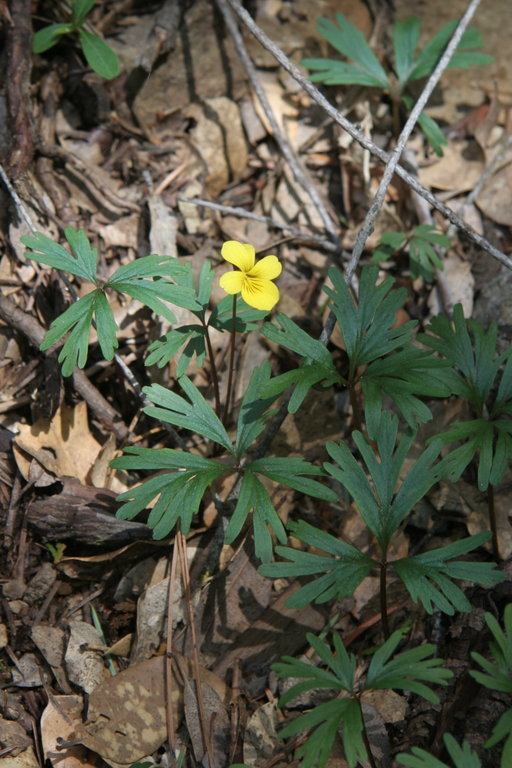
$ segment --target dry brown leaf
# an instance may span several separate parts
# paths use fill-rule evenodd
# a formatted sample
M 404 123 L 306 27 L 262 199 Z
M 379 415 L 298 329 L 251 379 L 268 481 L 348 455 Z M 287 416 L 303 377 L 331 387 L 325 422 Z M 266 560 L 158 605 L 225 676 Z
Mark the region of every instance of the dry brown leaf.
M 0 744 L 1 748 L 8 748 L 12 749 L 11 756 L 16 757 L 25 750 L 32 744 L 32 740 L 28 735 L 20 722 L 5 719 L 0 715 Z M 1 761 L 3 766 L 4 760 Z
M 248 158 L 246 141 L 244 137 L 240 115 L 237 105 L 226 97 L 206 99 L 204 106 L 197 104 L 191 104 L 185 111 L 185 115 L 194 119 L 195 125 L 190 134 L 191 140 L 206 165 L 206 177 L 205 182 L 208 192 L 213 196 L 217 195 L 227 187 L 230 180 L 237 180 L 246 168 Z
M 277 702 L 273 701 L 265 704 L 257 709 L 249 719 L 244 736 L 243 756 L 245 762 L 252 766 L 261 765 L 284 747 L 284 743 L 278 734 L 279 723 L 277 711 Z
M 52 419 L 41 419 L 31 426 L 24 424 L 18 424 L 18 434 L 14 440 L 16 462 L 24 478 L 28 479 L 30 462 L 27 462 L 16 448 L 20 449 L 34 459 L 48 472 L 58 478 L 66 476 L 78 478 L 85 486 L 90 471 L 100 451 L 101 446 L 92 435 L 89 428 L 86 403 L 82 402 L 74 407 L 63 404 L 57 411 Z
M 166 677 L 164 657 L 155 657 L 132 666 L 98 686 L 90 695 L 86 722 L 78 724 L 65 740 L 70 745 L 82 744 L 98 754 L 110 764 L 131 764 L 152 753 L 161 746 L 167 737 L 165 698 Z M 175 662 L 172 666 L 172 701 L 174 722 L 179 723 L 183 716 L 183 677 L 192 680 L 192 664 L 190 659 L 175 653 Z M 225 707 L 229 704 L 228 688 L 219 677 L 201 666 L 200 673 L 202 682 L 212 688 Z
M 380 714 L 385 723 L 396 723 L 404 720 L 408 705 L 405 697 L 391 690 L 384 689 L 382 690 L 374 690 L 364 691 L 362 695 L 362 701 L 371 706 Z
M 443 259 L 443 270 L 437 272 L 437 287 L 431 291 L 428 301 L 428 305 L 432 315 L 436 315 L 444 311 L 450 314 L 457 303 L 461 303 L 466 317 L 472 317 L 475 280 L 471 268 L 471 262 L 462 260 L 456 253 L 452 252 Z M 439 297 L 441 293 L 442 303 Z
M 103 655 L 97 651 L 89 649 L 88 646 L 98 647 L 102 645 L 102 639 L 95 627 L 83 621 L 75 620 L 69 620 L 70 635 L 65 655 L 65 661 L 67 673 L 70 680 L 81 688 L 87 693 L 91 693 L 105 680 L 105 673 Z
M 83 701 L 79 695 L 66 695 L 56 696 L 50 695 L 48 703 L 44 710 L 40 721 L 41 735 L 44 757 L 58 768 L 93 768 L 94 763 L 88 761 L 86 748 L 80 745 L 69 747 L 63 751 L 57 751 L 58 739 L 68 741 L 75 728 L 82 724 L 81 714 L 83 707 Z
M 438 159 L 430 165 L 419 169 L 419 180 L 423 186 L 453 192 L 454 195 L 470 190 L 476 185 L 485 169 L 485 164 L 480 150 L 478 148 L 478 156 L 468 156 L 471 146 L 468 142 L 453 142 L 443 149 L 444 156 Z
M 493 175 L 477 198 L 476 203 L 481 211 L 489 218 L 493 221 L 504 226 L 512 226 L 512 207 L 511 203 L 512 195 L 512 162 L 507 165 L 503 167 Z

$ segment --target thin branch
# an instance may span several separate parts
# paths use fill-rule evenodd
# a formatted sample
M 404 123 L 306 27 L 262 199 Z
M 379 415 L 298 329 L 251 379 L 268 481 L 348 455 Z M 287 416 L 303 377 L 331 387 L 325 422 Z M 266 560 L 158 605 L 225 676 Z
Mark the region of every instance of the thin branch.
M 336 252 L 340 249 L 331 241 L 314 234 L 301 231 L 294 227 L 288 224 L 279 222 L 268 216 L 253 213 L 243 208 L 235 206 L 229 206 L 220 204 L 198 198 L 189 198 L 182 196 L 178 196 L 179 201 L 205 207 L 225 214 L 248 219 L 264 223 L 273 228 L 283 230 L 296 240 L 301 240 L 307 242 L 313 242 L 327 251 Z
M 270 40 L 267 36 L 255 23 L 247 11 L 234 0 L 227 0 L 233 10 L 253 35 L 276 60 L 301 86 L 306 93 L 339 125 L 362 146 L 385 163 L 389 161 L 390 155 L 375 144 L 365 136 L 332 105 L 323 95 L 302 73 L 297 66 L 293 64 L 277 45 Z M 453 224 L 465 233 L 469 239 L 510 269 L 512 269 L 512 260 L 486 240 L 468 225 L 453 211 L 441 202 L 430 191 L 425 188 L 410 174 L 403 167 L 398 164 L 395 169 L 395 173 Z
M 358 234 L 346 273 L 348 280 L 352 276 L 356 269 L 368 238 L 374 230 L 374 223 L 383 205 L 386 192 L 394 174 L 400 158 L 409 137 L 429 98 L 443 73 L 448 66 L 459 44 L 463 34 L 475 12 L 481 0 L 472 0 L 454 32 L 449 43 L 434 70 L 430 76 L 405 125 L 401 132 L 396 145 L 388 161 L 376 194 Z
M 121 416 L 100 393 L 89 380 L 82 370 L 75 369 L 72 379 L 75 390 L 82 396 L 98 419 L 123 442 L 128 438 L 129 432 L 123 421 Z M 42 342 L 45 332 L 43 328 L 33 316 L 25 312 L 15 305 L 8 297 L 0 295 L 0 315 L 9 325 L 22 333 L 38 348 Z M 52 356 L 53 347 L 43 353 L 47 356 Z
M 296 180 L 308 194 L 318 211 L 326 231 L 341 251 L 341 246 L 336 228 L 312 180 L 308 178 L 304 170 L 299 163 L 292 148 L 278 125 L 263 88 L 260 83 L 257 71 L 247 51 L 241 34 L 229 8 L 227 0 L 216 0 L 225 20 L 226 25 L 230 32 L 240 58 L 271 127 L 273 137 L 279 146 L 283 156 L 287 162 Z M 234 7 L 233 3 L 229 3 Z

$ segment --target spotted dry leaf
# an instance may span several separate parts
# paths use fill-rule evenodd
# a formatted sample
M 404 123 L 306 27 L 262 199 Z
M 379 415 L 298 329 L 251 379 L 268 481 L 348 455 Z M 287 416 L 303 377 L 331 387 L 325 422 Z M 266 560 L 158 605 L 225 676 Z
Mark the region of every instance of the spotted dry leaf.
M 82 744 L 97 753 L 106 760 L 122 764 L 132 764 L 141 758 L 153 753 L 167 738 L 164 690 L 164 657 L 156 657 L 130 667 L 99 685 L 90 695 L 86 723 L 77 727 L 67 743 Z M 173 706 L 175 710 L 182 709 L 182 692 L 177 682 L 173 681 Z

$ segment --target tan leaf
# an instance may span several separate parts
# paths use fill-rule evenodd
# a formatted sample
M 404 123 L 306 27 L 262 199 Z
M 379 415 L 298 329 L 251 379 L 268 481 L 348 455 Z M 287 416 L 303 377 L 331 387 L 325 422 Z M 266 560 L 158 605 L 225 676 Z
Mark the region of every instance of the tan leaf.
M 65 476 L 78 478 L 85 485 L 88 475 L 99 453 L 101 446 L 90 433 L 87 414 L 87 404 L 81 401 L 75 408 L 64 404 L 59 408 L 52 420 L 44 418 L 31 425 L 19 424 L 15 444 L 27 454 L 35 459 L 48 472 L 59 478 Z M 26 480 L 26 465 L 20 464 L 16 453 L 19 468 Z

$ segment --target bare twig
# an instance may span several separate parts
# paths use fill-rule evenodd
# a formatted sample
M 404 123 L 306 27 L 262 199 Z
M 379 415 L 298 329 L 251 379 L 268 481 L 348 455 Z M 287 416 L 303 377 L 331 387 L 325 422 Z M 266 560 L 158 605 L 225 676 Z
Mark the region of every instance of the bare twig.
M 339 238 L 334 224 L 315 186 L 299 163 L 292 148 L 280 128 L 276 120 L 265 93 L 260 83 L 257 71 L 246 49 L 244 42 L 237 25 L 230 11 L 227 0 L 216 0 L 230 32 L 240 58 L 271 127 L 273 137 L 276 141 L 296 180 L 309 196 L 317 209 L 326 231 L 340 250 Z
M 76 390 L 84 399 L 101 422 L 121 440 L 126 440 L 129 433 L 120 415 L 99 392 L 89 380 L 83 371 L 76 369 L 73 375 L 73 383 Z M 8 297 L 0 295 L 0 315 L 7 323 L 21 332 L 38 348 L 42 342 L 45 332 L 36 319 L 16 306 Z M 51 356 L 51 349 L 44 353 Z
M 267 36 L 255 23 L 248 12 L 235 0 L 227 0 L 233 10 L 254 36 L 274 57 L 283 68 L 293 77 L 318 105 L 322 107 L 327 114 L 362 146 L 385 163 L 389 161 L 390 155 L 375 144 L 363 134 L 335 108 L 286 56 L 278 46 L 270 40 Z M 434 195 L 420 184 L 417 179 L 398 164 L 395 169 L 395 173 L 399 176 L 413 189 L 424 198 L 446 218 L 459 229 L 463 231 L 470 240 L 487 252 L 510 269 L 512 269 L 512 259 L 501 252 L 464 222 L 457 214 L 445 205 Z
M 325 250 L 333 252 L 338 251 L 338 247 L 333 242 L 318 235 L 301 231 L 294 227 L 288 224 L 279 222 L 270 217 L 253 213 L 243 208 L 235 206 L 229 206 L 220 204 L 198 198 L 187 198 L 183 196 L 178 196 L 178 200 L 211 209 L 225 214 L 248 219 L 264 223 L 273 228 L 282 230 L 289 234 L 293 239 L 308 242 L 313 242 Z
M 208 758 L 210 768 L 214 768 L 215 763 L 213 757 L 214 753 L 209 724 L 205 707 L 203 696 L 198 643 L 195 628 L 195 623 L 194 608 L 191 589 L 187 555 L 186 541 L 181 531 L 178 530 L 175 537 L 175 546 L 177 547 L 180 566 L 180 571 L 187 608 L 192 647 L 192 668 L 196 686 L 196 696 L 199 719 L 204 748 Z
M 357 237 L 349 264 L 346 269 L 346 276 L 348 281 L 355 271 L 367 240 L 373 231 L 375 220 L 382 207 L 387 189 L 391 181 L 407 141 L 432 92 L 450 61 L 458 46 L 463 34 L 475 12 L 481 0 L 472 0 L 454 32 L 449 43 L 428 80 L 407 121 L 399 136 L 396 146 L 392 152 L 387 164 L 376 194 Z

